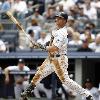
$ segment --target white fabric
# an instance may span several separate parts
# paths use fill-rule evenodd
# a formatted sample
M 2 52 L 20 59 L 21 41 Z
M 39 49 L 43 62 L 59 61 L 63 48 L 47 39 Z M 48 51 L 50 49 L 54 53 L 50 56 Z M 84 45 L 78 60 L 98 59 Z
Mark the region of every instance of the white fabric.
M 100 1 L 96 2 L 91 2 L 91 6 L 96 8 L 100 8 Z
M 14 88 L 15 96 L 16 100 L 20 100 L 21 94 L 22 91 L 26 89 L 29 83 L 30 82 L 24 82 L 24 84 L 19 85 L 21 84 L 16 84 Z
M 14 75 L 15 82 L 21 78 L 24 78 L 22 77 L 29 79 L 25 81 L 24 80 L 22 84 L 18 84 L 16 83 L 14 88 L 15 96 L 16 100 L 19 100 L 20 99 L 22 90 L 25 90 L 29 83 L 29 81 L 30 75 L 23 75 L 25 76 L 19 75 Z M 20 71 L 19 66 L 11 66 L 7 67 L 8 70 L 11 71 Z M 23 69 L 23 71 L 30 71 L 30 69 L 26 66 L 24 66 Z
M 10 71 L 20 71 L 20 70 L 18 66 L 9 66 L 6 68 Z M 16 81 L 23 76 L 19 75 L 14 75 L 14 77 L 15 81 Z M 30 69 L 26 66 L 24 66 L 22 71 L 30 71 Z M 28 75 L 24 75 L 24 77 L 27 77 L 29 80 L 30 75 L 27 76 Z M 23 82 L 25 82 L 24 80 Z
M 95 87 L 91 88 L 90 90 L 88 89 L 86 90 L 90 91 L 90 92 L 93 96 L 94 100 L 99 100 L 99 93 L 97 88 Z
M 89 48 L 96 52 L 100 52 L 100 44 L 98 45 L 97 46 L 95 42 L 94 42 L 89 44 Z
M 29 38 L 34 42 L 35 42 L 34 35 L 33 37 L 28 34 L 27 35 L 27 36 L 25 40 L 27 40 L 25 42 L 28 47 L 32 47 L 33 46 L 32 42 L 27 38 Z
M 53 45 L 54 45 L 59 48 L 59 51 L 55 53 L 63 54 L 67 54 L 67 47 L 68 41 L 67 34 L 68 36 L 67 29 L 66 27 L 62 27 L 64 28 L 60 28 L 59 30 L 54 30 L 52 33 L 53 37 L 54 35 Z
M 41 98 L 40 93 L 39 95 L 39 91 L 41 91 L 45 93 L 47 98 L 50 99 L 52 98 L 52 90 L 50 89 L 46 89 L 44 86 L 44 84 L 40 83 L 38 84 L 37 84 L 36 88 L 33 90 L 34 92 L 35 97 L 37 98 Z
M 100 100 L 100 82 L 99 85 L 99 89 L 98 87 L 99 93 L 99 100 Z
M 37 43 L 39 43 L 43 45 L 44 45 L 49 41 L 51 40 L 51 34 L 49 33 L 47 33 L 45 38 L 43 39 L 41 38 L 37 40 Z
M 88 19 L 95 20 L 97 19 L 97 12 L 96 8 L 92 7 L 91 8 L 87 10 L 87 9 L 84 5 L 83 10 L 84 14 L 88 16 L 90 18 Z
M 80 37 L 81 40 L 86 40 L 86 38 L 87 38 L 85 34 L 81 34 Z M 95 35 L 93 34 L 91 34 L 91 37 L 94 41 L 95 39 Z
M 0 42 L 0 51 L 2 52 L 6 51 L 6 47 L 3 41 L 1 39 Z
M 19 66 L 11 66 L 7 67 L 8 70 L 13 71 L 20 71 Z M 26 66 L 24 66 L 23 69 L 23 71 L 30 71 L 30 69 Z
M 78 94 L 69 88 L 64 84 L 62 84 L 62 85 L 66 91 L 66 92 L 70 93 L 70 91 L 72 95 L 75 96 Z
M 62 84 L 63 87 L 67 93 L 67 94 L 73 96 L 71 97 L 75 96 L 74 97 L 77 95 L 74 91 L 73 93 L 73 90 L 69 89 L 66 85 Z M 58 92 L 61 96 L 62 98 L 62 100 L 66 100 L 66 98 L 65 94 L 62 89 L 63 88 L 59 88 Z M 72 98 L 72 100 L 73 100 L 73 99 Z
M 29 30 L 33 30 L 34 34 L 34 38 L 35 40 L 39 39 L 40 33 L 42 30 L 40 26 L 29 26 L 28 28 L 27 26 L 26 32 L 28 33 Z
M 2 6 L 2 2 L 0 0 L 0 8 Z
M 62 56 L 54 59 L 58 59 L 59 64 L 61 69 L 62 72 L 63 70 L 63 73 L 65 81 L 63 82 L 63 80 L 60 81 L 62 81 L 64 85 L 65 85 L 69 88 L 74 92 L 78 93 L 86 97 L 90 95 L 90 91 L 89 93 L 88 91 L 84 89 L 79 85 L 71 79 L 69 78 L 67 69 L 68 67 L 68 57 L 66 56 Z M 39 68 L 40 68 L 35 75 L 36 75 L 40 74 L 38 75 L 42 74 L 41 75 L 37 82 L 35 84 L 33 80 L 32 83 L 33 81 L 33 84 L 38 85 L 41 80 L 52 73 L 53 72 L 55 72 L 60 79 L 61 77 L 60 78 L 61 73 L 58 73 L 56 66 L 52 63 L 50 63 L 50 62 L 47 58 L 43 63 Z M 41 66 L 43 68 L 41 71 Z M 35 77 L 34 75 L 33 79 L 34 80 L 34 76 Z
M 13 9 L 24 14 L 28 13 L 28 10 L 27 5 L 25 1 L 20 1 L 19 3 L 15 3 L 12 8 Z
M 69 78 L 67 69 L 68 67 L 68 57 L 66 55 L 62 55 L 59 57 L 50 58 L 52 57 L 48 58 L 50 57 L 48 57 L 39 68 L 32 80 L 31 82 L 37 86 L 40 81 L 44 78 L 49 75 L 53 72 L 55 72 L 61 81 L 63 85 L 64 84 L 65 85 L 73 91 L 78 93 L 86 97 L 90 95 L 91 95 L 90 92 L 84 89 L 79 85 L 71 79 Z M 67 53 L 67 47 L 68 41 L 67 34 L 68 36 L 67 29 L 66 27 L 62 27 L 64 28 L 60 28 L 59 30 L 54 30 L 52 33 L 52 34 L 54 37 L 54 39 L 52 45 L 53 45 L 57 46 L 59 50 L 58 51 L 57 53 L 63 54 Z
M 71 45 L 82 45 L 82 41 L 80 40 L 76 42 L 77 41 L 72 40 L 71 42 L 70 40 L 68 44 Z
M 75 4 L 76 3 L 72 0 L 68 0 L 64 1 L 66 0 L 62 0 L 58 3 L 62 5 L 63 5 L 64 11 L 66 12 L 67 11 L 68 12 L 70 8 L 71 6 L 72 8 Z
M 37 44 L 38 43 L 42 45 L 46 45 L 46 44 L 48 41 L 46 38 L 44 39 L 41 38 L 37 40 Z

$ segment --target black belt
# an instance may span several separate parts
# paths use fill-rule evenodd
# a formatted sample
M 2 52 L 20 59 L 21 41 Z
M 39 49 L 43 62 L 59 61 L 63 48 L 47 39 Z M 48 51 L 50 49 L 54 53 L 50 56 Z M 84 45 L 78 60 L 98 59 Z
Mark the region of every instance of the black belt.
M 52 57 L 59 57 L 63 55 L 66 55 L 67 57 L 67 54 L 58 54 L 54 55 L 49 55 Z

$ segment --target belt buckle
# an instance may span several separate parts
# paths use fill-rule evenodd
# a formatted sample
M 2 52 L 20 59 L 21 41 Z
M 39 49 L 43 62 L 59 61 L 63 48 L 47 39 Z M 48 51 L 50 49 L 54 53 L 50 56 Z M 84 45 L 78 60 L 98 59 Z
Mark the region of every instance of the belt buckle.
M 60 57 L 60 54 L 57 54 L 56 57 Z
M 53 58 L 56 57 L 60 57 L 62 55 L 58 54 L 55 54 L 57 55 L 49 55 Z

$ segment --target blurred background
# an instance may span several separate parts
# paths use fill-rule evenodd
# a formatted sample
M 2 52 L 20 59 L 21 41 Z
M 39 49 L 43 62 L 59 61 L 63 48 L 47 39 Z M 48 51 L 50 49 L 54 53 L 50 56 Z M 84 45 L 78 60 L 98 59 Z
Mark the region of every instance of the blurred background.
M 18 30 L 18 29 L 15 24 L 11 21 L 5 13 L 5 11 L 6 11 L 10 10 L 14 16 L 23 26 L 29 37 L 33 40 L 43 45 L 47 45 L 46 44 L 49 40 L 50 42 L 51 32 L 55 27 L 54 20 L 55 15 L 59 12 L 65 11 L 69 16 L 68 18 L 67 27 L 71 28 L 75 34 L 74 36 L 67 36 L 69 37 L 68 48 L 69 68 L 68 69 L 70 78 L 74 80 L 82 86 L 90 91 L 96 99 L 94 100 L 100 100 L 100 75 L 99 71 L 100 63 L 100 0 L 0 0 L 0 100 L 7 99 L 11 100 L 15 98 L 17 100 L 16 96 L 20 93 L 18 87 L 22 90 L 24 90 L 25 85 L 22 85 L 25 80 L 21 79 L 21 83 L 20 84 L 18 79 L 16 82 L 16 77 L 14 77 L 19 75 L 24 76 L 29 76 L 27 80 L 29 83 L 36 71 L 38 66 L 40 66 L 44 60 L 47 56 L 47 52 L 42 50 L 33 48 L 31 43 L 22 31 Z M 37 98 L 40 100 L 53 100 L 81 100 L 81 97 L 67 87 L 62 85 L 56 75 L 53 73 L 46 78 L 41 81 L 41 82 L 37 87 L 37 89 L 33 91 L 32 100 L 36 100 L 34 99 Z M 21 71 L 21 70 L 17 71 L 15 66 L 19 67 L 19 59 L 24 60 L 24 64 L 22 64 L 22 67 L 26 65 L 31 70 L 25 70 Z M 9 82 L 5 77 L 5 70 L 4 72 L 5 67 L 9 69 Z M 15 88 L 16 86 L 18 86 L 16 91 Z M 11 68 L 9 68 L 9 66 L 14 66 Z

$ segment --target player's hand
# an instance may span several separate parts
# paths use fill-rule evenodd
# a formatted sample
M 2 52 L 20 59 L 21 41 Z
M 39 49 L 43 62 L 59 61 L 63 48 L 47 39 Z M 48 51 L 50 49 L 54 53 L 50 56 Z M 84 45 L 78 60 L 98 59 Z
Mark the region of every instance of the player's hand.
M 10 80 L 9 77 L 6 77 L 5 79 L 5 83 L 8 84 Z

